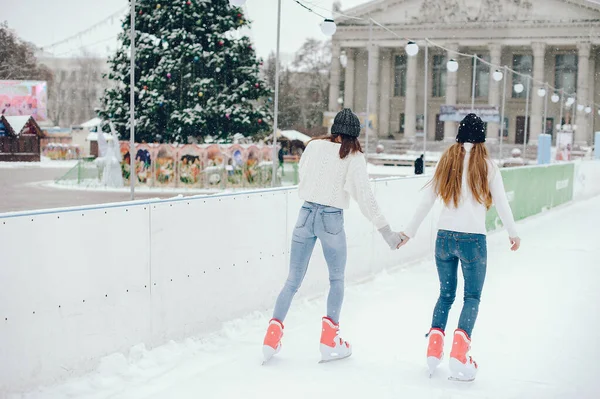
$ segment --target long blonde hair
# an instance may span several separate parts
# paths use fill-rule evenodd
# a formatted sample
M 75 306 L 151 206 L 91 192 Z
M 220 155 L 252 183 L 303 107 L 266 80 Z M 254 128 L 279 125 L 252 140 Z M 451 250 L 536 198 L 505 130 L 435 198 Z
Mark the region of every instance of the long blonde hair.
M 437 195 L 441 197 L 445 205 L 449 207 L 452 205 L 457 208 L 460 201 L 463 171 L 463 164 L 466 151 L 461 143 L 456 143 L 446 150 L 439 161 L 433 179 L 428 183 L 433 185 L 434 190 Z M 492 204 L 492 198 L 489 186 L 488 177 L 488 165 L 489 155 L 486 146 L 482 143 L 475 143 L 472 148 L 469 163 L 467 181 L 469 187 L 475 200 L 489 209 Z

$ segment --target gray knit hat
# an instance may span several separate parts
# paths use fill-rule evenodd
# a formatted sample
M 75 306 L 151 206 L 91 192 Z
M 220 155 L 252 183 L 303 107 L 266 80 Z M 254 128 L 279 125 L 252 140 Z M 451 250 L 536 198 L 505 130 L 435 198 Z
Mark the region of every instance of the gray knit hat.
M 353 137 L 359 137 L 361 127 L 359 119 L 349 108 L 346 108 L 341 111 L 335 116 L 333 125 L 331 129 L 331 133 L 337 135 L 337 134 L 350 136 Z

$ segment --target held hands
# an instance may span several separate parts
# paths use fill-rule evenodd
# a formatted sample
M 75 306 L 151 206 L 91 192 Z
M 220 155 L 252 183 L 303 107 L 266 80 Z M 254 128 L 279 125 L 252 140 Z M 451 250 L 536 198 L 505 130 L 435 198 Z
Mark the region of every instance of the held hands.
M 509 237 L 509 239 L 511 246 L 511 251 L 517 251 L 520 247 L 521 241 L 519 237 Z
M 396 249 L 403 245 L 402 242 L 403 238 L 401 234 L 396 232 L 392 231 L 389 225 L 383 227 L 378 230 L 392 251 Z

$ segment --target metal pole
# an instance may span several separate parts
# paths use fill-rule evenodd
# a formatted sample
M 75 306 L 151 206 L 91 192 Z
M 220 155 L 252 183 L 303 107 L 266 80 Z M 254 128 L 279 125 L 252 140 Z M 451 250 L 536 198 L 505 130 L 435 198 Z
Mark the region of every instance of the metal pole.
M 506 86 L 508 69 L 506 65 L 504 67 L 504 77 L 502 99 L 501 122 L 500 142 L 499 151 L 499 159 L 500 167 L 502 167 L 503 147 L 504 124 L 505 109 L 506 95 Z
M 278 157 L 277 150 L 277 138 L 276 136 L 278 128 L 278 110 L 279 88 L 279 67 L 280 45 L 280 33 L 281 11 L 281 0 L 278 0 L 277 23 L 277 32 L 276 55 L 275 78 L 274 110 L 273 142 L 272 159 L 272 187 L 276 187 L 277 167 L 277 161 Z
M 131 7 L 130 14 L 131 27 L 130 36 L 130 50 L 131 54 L 130 61 L 130 184 L 131 200 L 135 200 L 135 181 L 136 177 L 135 168 L 135 4 L 136 0 L 130 0 Z M 101 130 L 99 133 L 104 134 Z
M 563 115 L 563 96 L 564 92 L 563 89 L 560 89 L 560 95 L 559 106 L 560 104 L 559 122 L 561 129 L 560 128 L 561 132 L 563 128 L 563 121 L 562 123 Z M 558 135 L 558 130 L 557 133 Z
M 424 92 L 424 125 L 423 148 L 423 175 L 426 171 L 426 162 L 425 164 L 426 158 L 427 143 L 428 121 L 428 43 L 426 38 L 425 45 L 425 58 L 424 62 L 425 66 Z
M 544 115 L 542 132 L 545 134 L 546 134 L 546 122 L 547 116 L 548 98 L 548 92 L 549 88 L 548 87 L 548 83 L 545 83 L 545 87 L 546 91 L 545 96 L 545 100 Z
M 525 158 L 526 152 L 528 139 L 529 127 L 528 129 L 529 123 L 529 110 L 530 88 L 530 76 L 527 76 L 527 81 L 526 102 L 526 113 L 525 117 L 524 134 L 523 152 L 522 156 L 524 160 Z
M 370 108 L 371 86 L 371 81 L 370 83 L 372 64 L 371 60 L 372 42 L 372 21 L 373 20 L 369 19 L 369 31 L 368 54 L 368 58 L 367 85 L 368 83 L 367 90 L 366 112 L 365 127 L 366 143 L 365 150 L 365 154 L 368 163 L 369 147 L 369 118 Z
M 475 93 L 476 79 L 477 61 L 477 57 L 475 54 L 473 57 L 473 70 L 472 89 L 471 109 L 472 110 L 470 111 L 474 113 L 475 109 L 474 110 L 475 98 Z

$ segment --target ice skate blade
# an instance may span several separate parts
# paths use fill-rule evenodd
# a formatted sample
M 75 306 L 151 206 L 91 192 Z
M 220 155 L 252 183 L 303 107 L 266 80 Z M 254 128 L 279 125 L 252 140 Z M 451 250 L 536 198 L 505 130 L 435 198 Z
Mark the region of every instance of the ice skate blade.
M 437 368 L 441 363 L 442 360 L 432 356 L 431 356 L 427 358 L 427 363 L 429 371 L 429 377 L 431 378 L 435 372 Z
M 265 365 L 275 354 L 279 353 L 279 352 L 281 348 L 281 344 L 276 348 L 278 349 L 273 349 L 273 348 L 267 345 L 263 345 L 263 358 L 262 365 Z
M 318 362 L 319 364 L 328 363 L 345 359 L 351 356 L 351 353 L 348 354 L 344 356 L 326 358 L 322 359 Z
M 451 376 L 447 379 L 451 381 L 462 382 L 473 382 L 475 379 L 475 377 L 468 378 L 462 377 L 455 377 Z

